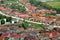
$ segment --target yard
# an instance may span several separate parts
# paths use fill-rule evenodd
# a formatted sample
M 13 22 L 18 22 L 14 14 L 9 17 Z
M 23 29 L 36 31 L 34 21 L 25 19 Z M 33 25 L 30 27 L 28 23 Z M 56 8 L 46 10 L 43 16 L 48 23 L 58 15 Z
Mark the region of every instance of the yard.
M 46 4 L 47 4 L 53 8 L 60 8 L 60 2 L 46 2 Z
M 44 28 L 44 25 L 43 24 L 39 24 L 28 22 L 24 22 L 24 25 L 27 26 L 30 24 L 35 26 L 37 28 Z
M 60 9 L 60 0 L 54 0 L 50 2 L 46 2 L 44 3 L 52 7 L 53 8 L 55 8 Z

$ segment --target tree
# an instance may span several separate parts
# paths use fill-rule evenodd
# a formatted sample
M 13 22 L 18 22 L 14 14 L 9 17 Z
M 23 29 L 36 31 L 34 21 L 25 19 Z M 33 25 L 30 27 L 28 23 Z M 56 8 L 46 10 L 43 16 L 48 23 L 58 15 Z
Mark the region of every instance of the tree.
M 6 18 L 7 17 L 1 14 L 0 15 L 0 19 Z
M 1 23 L 1 24 L 5 24 L 5 22 L 2 18 Z
M 29 2 L 33 5 L 37 6 L 38 4 L 39 6 L 39 2 L 35 0 L 30 0 Z
M 2 16 L 0 13 L 0 18 L 1 20 Z
M 12 21 L 12 17 L 7 17 L 6 20 L 7 22 L 11 22 Z
M 27 9 L 23 6 L 19 6 L 16 4 L 14 4 L 10 6 L 10 8 L 20 10 L 18 11 L 25 12 L 26 10 Z M 16 7 L 16 5 L 17 5 L 17 6 Z
M 16 6 L 16 9 L 20 10 L 21 12 L 25 12 L 26 10 L 27 9 L 23 6 Z

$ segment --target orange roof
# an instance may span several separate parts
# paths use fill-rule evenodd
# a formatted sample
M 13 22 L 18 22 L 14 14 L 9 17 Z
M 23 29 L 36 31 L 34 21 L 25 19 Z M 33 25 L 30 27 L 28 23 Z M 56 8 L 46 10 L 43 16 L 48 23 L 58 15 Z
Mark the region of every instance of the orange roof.
M 18 30 L 24 30 L 24 28 L 18 28 Z
M 12 11 L 8 8 L 1 7 L 0 9 L 4 12 L 9 13 Z
M 27 3 L 23 2 L 21 3 L 25 4 Z
M 48 18 L 47 16 L 46 21 L 54 21 L 55 18 L 49 17 Z
M 18 12 L 14 12 L 16 11 L 12 12 L 12 14 L 19 15 L 21 14 Z
M 57 18 L 56 21 L 56 23 L 60 23 L 60 18 Z
M 34 8 L 35 9 L 38 7 L 32 6 L 32 10 Z
M 8 33 L 4 34 L 3 33 L 2 37 L 7 37 L 8 35 Z
M 45 17 L 38 17 L 36 18 L 34 19 L 36 20 L 45 21 Z
M 51 8 L 50 12 L 55 13 L 56 13 L 56 10 L 52 10 Z
M 11 32 L 7 32 L 7 34 L 13 35 L 13 33 Z
M 18 16 L 23 17 L 26 15 L 21 14 Z
M 21 14 L 18 12 L 13 12 L 16 14 Z
M 2 0 L 0 0 L 0 1 L 4 1 Z
M 32 11 L 33 10 L 28 10 L 26 11 L 31 13 Z
M 19 14 L 20 17 L 24 18 L 29 17 L 28 14 Z
M 0 5 L 0 8 L 1 10 L 5 8 L 4 7 L 3 5 Z
M 45 20 L 45 17 L 39 17 L 40 20 Z
M 33 12 L 32 16 L 36 16 L 35 12 L 34 14 Z
M 0 36 L 0 40 L 3 40 L 5 38 L 2 36 Z
M 34 6 L 30 6 L 32 5 L 28 3 L 29 4 L 26 4 L 27 7 L 31 9 L 35 8 L 34 9 L 38 8 Z
M 21 34 L 21 38 L 22 37 L 24 38 L 28 36 L 25 34 Z

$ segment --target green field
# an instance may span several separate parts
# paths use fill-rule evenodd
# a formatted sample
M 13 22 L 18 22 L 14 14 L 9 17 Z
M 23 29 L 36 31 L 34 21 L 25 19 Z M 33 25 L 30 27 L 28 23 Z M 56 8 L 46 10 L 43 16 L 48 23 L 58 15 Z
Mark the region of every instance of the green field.
M 45 4 L 47 4 L 53 8 L 60 8 L 60 2 L 48 2 Z
M 45 2 L 45 3 L 53 8 L 55 8 L 60 9 L 60 0 L 55 0 L 51 2 Z
M 24 22 L 25 26 L 28 26 L 29 24 L 33 25 L 37 28 L 44 28 L 44 25 L 43 24 L 39 24 L 28 22 Z

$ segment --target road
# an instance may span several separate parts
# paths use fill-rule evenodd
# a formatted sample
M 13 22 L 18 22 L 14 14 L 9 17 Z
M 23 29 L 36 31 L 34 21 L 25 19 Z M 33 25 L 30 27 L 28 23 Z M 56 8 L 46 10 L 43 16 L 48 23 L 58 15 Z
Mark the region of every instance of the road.
M 50 25 L 48 24 L 37 22 L 26 20 L 25 21 L 34 23 L 39 24 Z M 25 20 L 23 18 L 15 17 L 16 16 L 11 16 L 11 17 L 16 19 L 19 20 Z M 4 15 L 8 17 L 10 17 L 10 15 L 6 15 L 6 14 L 0 11 L 0 14 Z M 60 29 L 60 26 L 53 25 L 53 27 L 59 27 Z M 52 26 L 51 24 L 50 26 Z
M 5 15 L 5 16 L 14 18 L 18 20 L 23 20 L 25 19 L 13 16 L 7 15 L 4 13 L 0 11 L 0 14 Z M 43 24 L 45 23 L 40 23 L 32 21 L 26 20 L 24 21 L 35 23 L 39 24 Z

